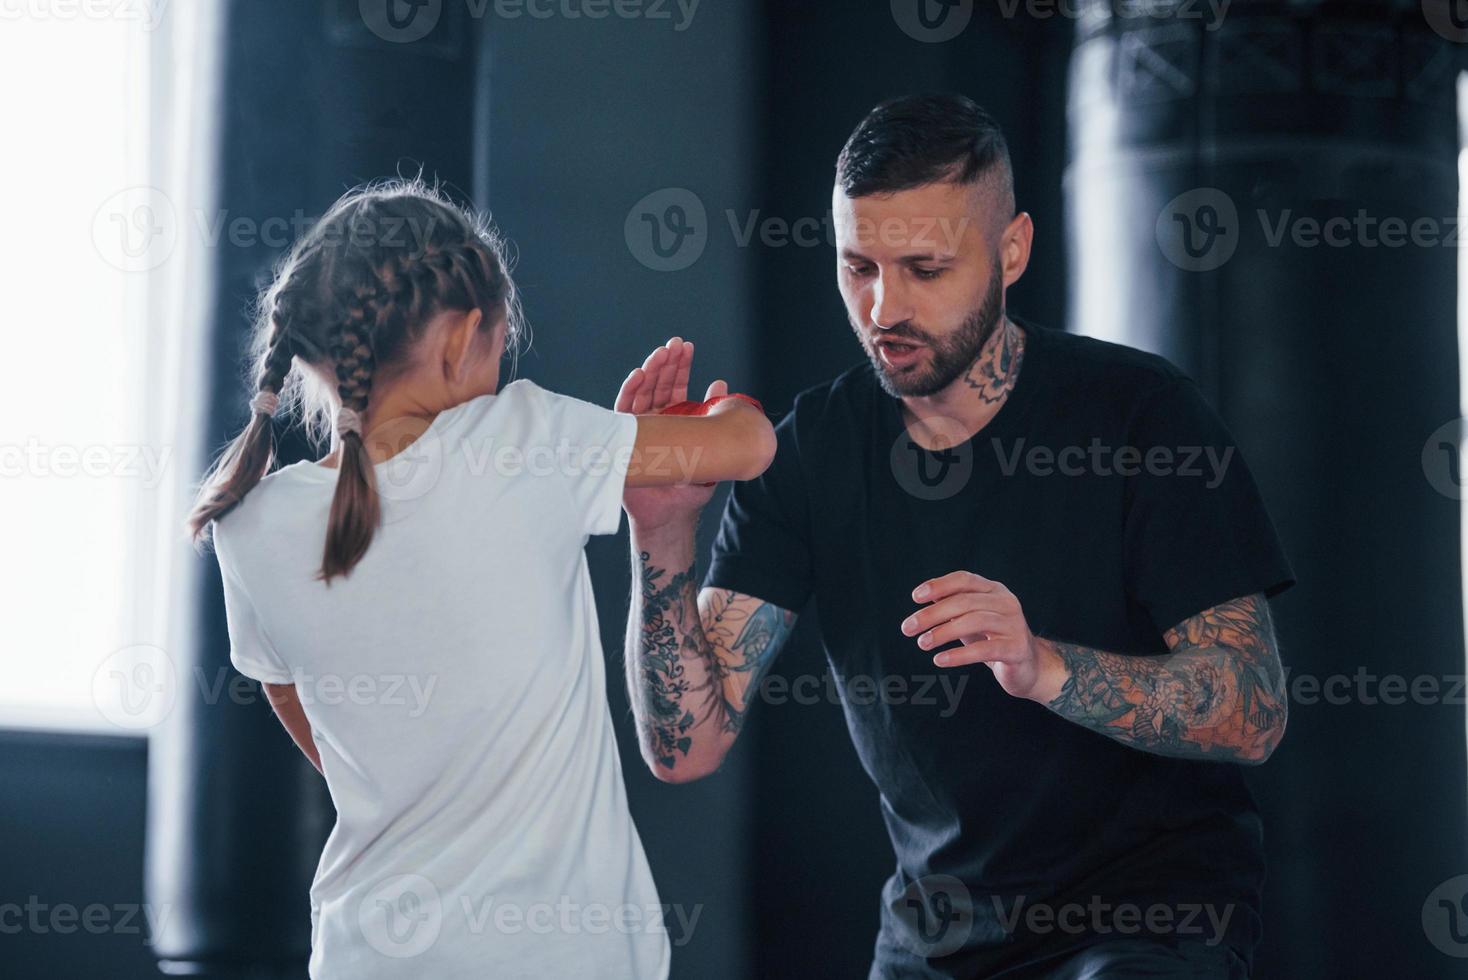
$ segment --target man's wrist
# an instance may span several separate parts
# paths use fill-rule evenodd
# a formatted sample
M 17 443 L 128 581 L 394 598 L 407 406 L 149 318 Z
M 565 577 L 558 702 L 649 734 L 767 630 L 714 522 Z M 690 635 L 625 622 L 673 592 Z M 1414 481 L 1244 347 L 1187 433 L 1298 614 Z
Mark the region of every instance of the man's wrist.
M 1059 654 L 1053 641 L 1037 636 L 1031 639 L 1036 652 L 1038 669 L 1036 685 L 1028 697 L 1046 708 L 1059 697 L 1067 680 L 1070 676 L 1070 672 L 1064 660 Z

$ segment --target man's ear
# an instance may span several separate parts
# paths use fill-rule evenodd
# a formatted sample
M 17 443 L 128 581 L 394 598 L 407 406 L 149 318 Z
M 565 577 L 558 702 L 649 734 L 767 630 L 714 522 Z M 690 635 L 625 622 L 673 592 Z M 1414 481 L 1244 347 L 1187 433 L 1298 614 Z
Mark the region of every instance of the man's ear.
M 1031 216 L 1026 212 L 1020 211 L 1008 224 L 1003 234 L 1000 251 L 1005 287 L 1013 285 L 1023 274 L 1027 267 L 1031 252 L 1034 230 Z
M 448 324 L 447 335 L 443 350 L 443 368 L 445 379 L 458 383 L 463 381 L 474 361 L 476 337 L 482 318 L 482 311 L 475 309 L 466 314 L 454 315 Z

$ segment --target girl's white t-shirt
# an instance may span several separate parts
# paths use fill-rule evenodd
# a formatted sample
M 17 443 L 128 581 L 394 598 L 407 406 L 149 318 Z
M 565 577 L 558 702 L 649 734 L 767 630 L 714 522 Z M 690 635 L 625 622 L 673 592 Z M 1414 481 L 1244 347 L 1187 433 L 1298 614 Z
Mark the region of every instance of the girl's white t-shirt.
M 304 460 L 267 475 L 213 530 L 224 591 L 233 666 L 261 682 L 295 684 L 315 740 L 337 816 L 310 887 L 312 980 L 521 977 L 658 978 L 668 974 L 670 945 L 661 905 L 627 803 L 605 687 L 605 667 L 584 545 L 591 534 L 615 534 L 637 419 L 521 380 L 441 412 L 413 444 L 375 467 L 383 518 L 365 555 L 347 578 L 317 581 L 337 470 Z

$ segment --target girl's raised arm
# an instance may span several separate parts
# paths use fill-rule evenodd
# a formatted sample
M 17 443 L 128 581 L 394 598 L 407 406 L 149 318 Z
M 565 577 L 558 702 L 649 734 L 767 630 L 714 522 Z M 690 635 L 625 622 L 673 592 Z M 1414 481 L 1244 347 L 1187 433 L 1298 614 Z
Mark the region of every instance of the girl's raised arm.
M 628 488 L 712 484 L 726 480 L 750 480 L 762 474 L 774 458 L 776 440 L 772 424 L 761 410 L 740 397 L 725 397 L 728 385 L 718 380 L 708 387 L 707 399 L 721 398 L 703 415 L 660 414 L 667 408 L 686 400 L 694 350 L 693 344 L 676 337 L 651 352 L 641 367 L 633 370 L 624 382 L 616 400 L 615 411 L 638 415 L 638 426 L 634 454 L 628 468 L 626 483 Z
M 760 476 L 772 462 L 777 446 L 772 423 L 759 408 L 737 397 L 717 401 L 704 416 L 640 414 L 633 456 L 629 463 L 626 481 L 628 487 L 674 486 L 695 483 L 709 484 L 729 480 L 749 480 Z

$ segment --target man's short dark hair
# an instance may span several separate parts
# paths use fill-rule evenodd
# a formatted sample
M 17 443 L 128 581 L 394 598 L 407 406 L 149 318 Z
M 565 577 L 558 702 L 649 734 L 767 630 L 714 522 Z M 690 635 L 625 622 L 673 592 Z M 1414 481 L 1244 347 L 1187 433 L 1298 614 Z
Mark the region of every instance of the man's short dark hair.
M 837 159 L 837 182 L 848 198 L 903 191 L 942 180 L 971 185 L 981 179 L 995 179 L 1000 203 L 1013 201 L 1013 178 L 1007 143 L 995 119 L 975 102 L 960 94 L 923 94 L 892 99 L 879 104 L 856 126 Z

